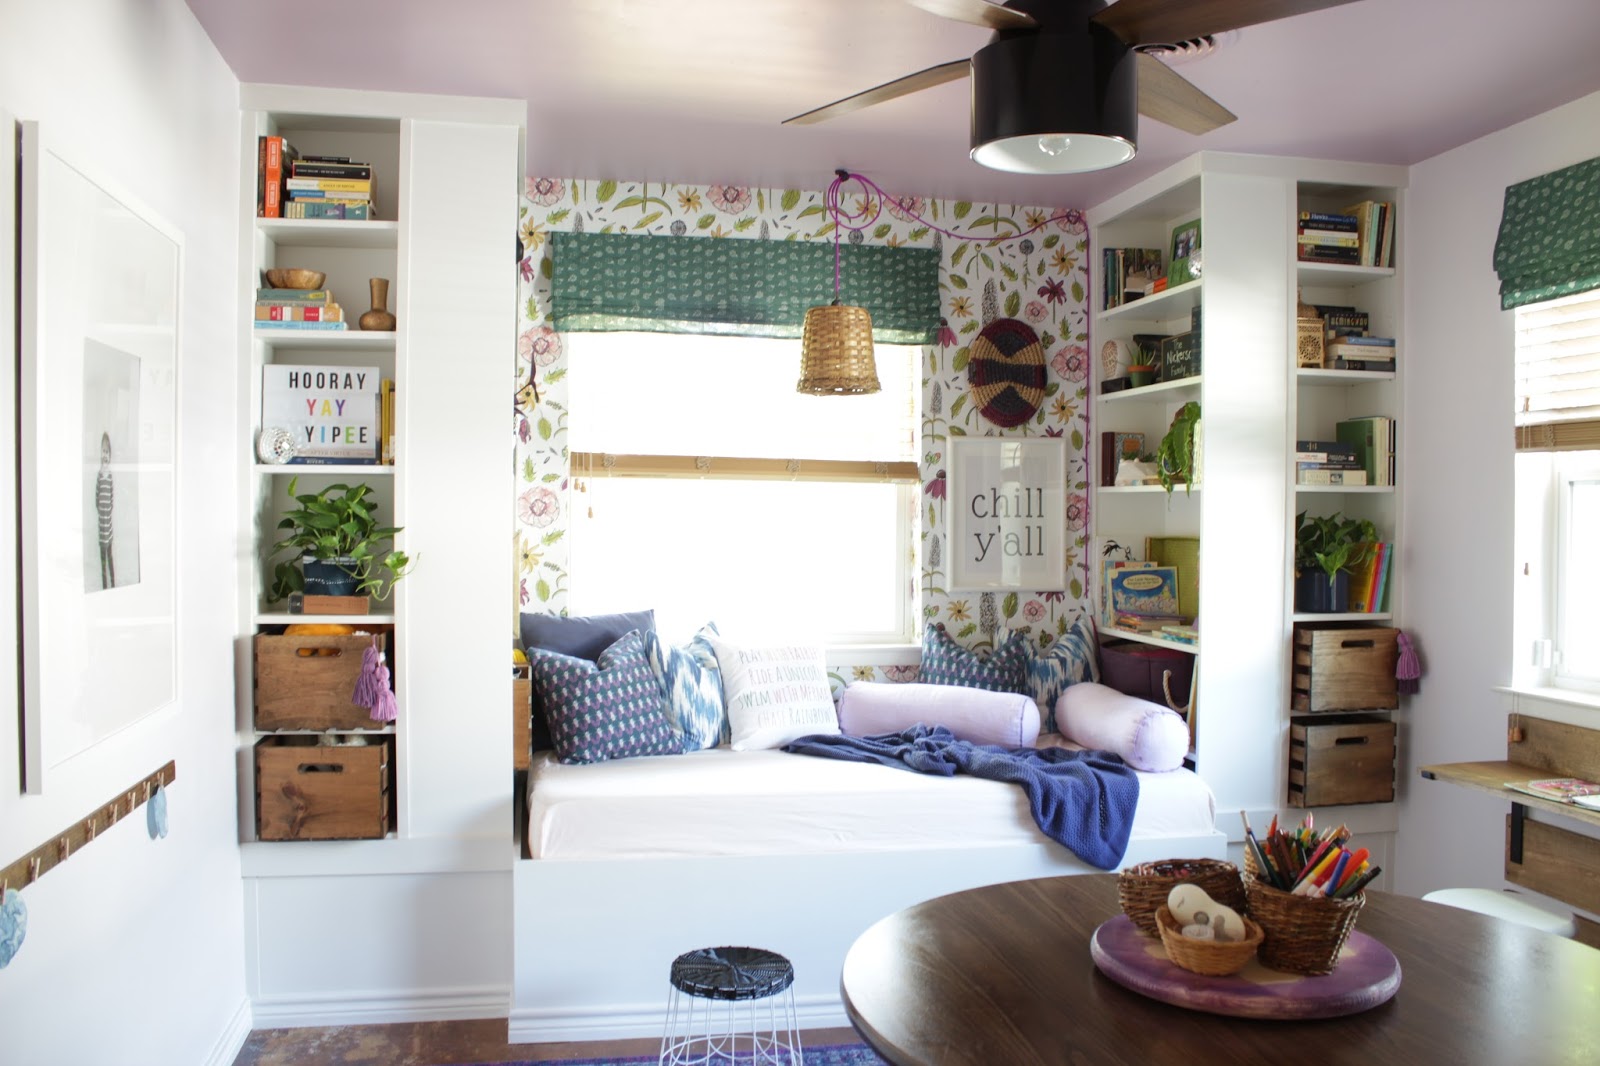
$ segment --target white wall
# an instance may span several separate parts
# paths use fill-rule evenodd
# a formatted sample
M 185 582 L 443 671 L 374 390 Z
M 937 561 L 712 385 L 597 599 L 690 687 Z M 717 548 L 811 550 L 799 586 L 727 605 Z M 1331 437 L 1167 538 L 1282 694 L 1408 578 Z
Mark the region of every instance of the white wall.
M 1513 598 L 1512 312 L 1501 312 L 1492 255 L 1506 185 L 1600 155 L 1600 94 L 1595 94 L 1414 166 L 1400 249 L 1406 280 L 1406 403 L 1399 434 L 1407 471 L 1406 527 L 1400 539 L 1406 606 L 1404 625 L 1418 642 L 1426 670 L 1420 695 L 1410 698 L 1402 715 L 1401 808 L 1399 890 L 1414 895 L 1445 886 L 1502 886 L 1505 801 L 1417 777 L 1417 767 L 1428 763 L 1503 758 L 1509 698 L 1490 690 L 1511 681 Z
M 234 488 L 234 281 L 236 276 L 238 83 L 181 0 L 74 0 L 69 5 L 0 0 L 0 108 L 16 119 L 39 119 L 56 147 L 157 213 L 184 233 L 179 368 L 179 697 L 176 703 L 72 759 L 52 773 L 42 796 L 20 796 L 15 708 L 16 659 L 0 656 L 0 690 L 8 694 L 0 736 L 0 864 L 11 862 L 171 759 L 178 779 L 169 791 L 170 836 L 158 842 L 147 838 L 142 809 L 21 893 L 29 912 L 28 940 L 0 977 L 0 1027 L 6 1063 L 175 1064 L 230 1062 L 250 1024 L 244 988 L 242 901 L 236 829 L 233 750 Z M 0 412 L 0 490 L 11 501 L 15 442 L 8 370 Z M 14 575 L 0 585 L 0 647 L 16 647 L 17 583 Z M 16 558 L 8 501 L 0 557 Z M 5 196 L 0 211 L 7 247 L 14 227 L 12 199 Z M 0 341 L 10 359 L 12 333 L 7 320 Z M 86 662 L 95 684 L 117 685 Z M 9 319 L 12 288 L 5 284 L 3 318 Z

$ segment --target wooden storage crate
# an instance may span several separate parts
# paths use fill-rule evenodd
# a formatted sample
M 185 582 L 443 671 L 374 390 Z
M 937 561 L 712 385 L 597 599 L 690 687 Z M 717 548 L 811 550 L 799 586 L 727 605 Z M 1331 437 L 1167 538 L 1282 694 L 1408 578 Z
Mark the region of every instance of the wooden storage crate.
M 526 770 L 530 767 L 531 751 L 532 682 L 525 666 L 513 677 L 512 694 L 514 770 Z
M 326 746 L 313 736 L 265 737 L 255 745 L 257 833 L 260 840 L 314 840 L 383 838 L 390 825 L 389 745 L 385 739 L 363 745 Z
M 1318 719 L 1293 719 L 1291 723 L 1288 784 L 1288 803 L 1296 808 L 1393 801 L 1396 748 L 1396 727 L 1392 721 L 1374 716 L 1331 716 Z
M 283 730 L 374 729 L 382 727 L 370 718 L 370 707 L 351 702 L 367 648 L 376 640 L 380 653 L 384 647 L 384 635 L 345 635 L 291 636 L 260 634 L 255 637 L 255 729 L 262 731 Z
M 1295 713 L 1334 711 L 1386 710 L 1398 707 L 1396 675 L 1398 629 L 1368 625 L 1298 624 L 1294 630 L 1291 707 Z

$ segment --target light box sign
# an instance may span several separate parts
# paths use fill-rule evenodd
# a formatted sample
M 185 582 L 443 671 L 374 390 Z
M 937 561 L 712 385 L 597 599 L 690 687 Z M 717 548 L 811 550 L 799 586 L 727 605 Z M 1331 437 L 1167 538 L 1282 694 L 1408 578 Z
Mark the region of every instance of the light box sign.
M 1065 438 L 985 438 L 952 438 L 948 449 L 949 589 L 1009 589 L 1048 591 L 1065 588 Z
M 302 366 L 271 364 L 262 367 L 262 429 L 287 428 L 294 441 L 294 453 L 289 463 L 376 463 L 378 459 L 378 414 L 379 372 L 377 367 L 325 366 Z

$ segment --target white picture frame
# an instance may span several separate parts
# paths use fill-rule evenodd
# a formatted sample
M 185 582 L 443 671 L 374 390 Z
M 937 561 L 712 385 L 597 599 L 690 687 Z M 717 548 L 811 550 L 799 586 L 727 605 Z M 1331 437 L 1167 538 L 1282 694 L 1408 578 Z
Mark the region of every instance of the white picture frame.
M 181 232 L 65 156 L 36 121 L 21 124 L 20 251 L 20 476 L 23 786 L 26 793 L 40 793 L 54 768 L 177 700 L 176 408 L 183 241 Z
M 997 590 L 1058 591 L 1066 589 L 1066 439 L 1058 437 L 951 437 L 947 451 L 947 505 L 949 590 Z

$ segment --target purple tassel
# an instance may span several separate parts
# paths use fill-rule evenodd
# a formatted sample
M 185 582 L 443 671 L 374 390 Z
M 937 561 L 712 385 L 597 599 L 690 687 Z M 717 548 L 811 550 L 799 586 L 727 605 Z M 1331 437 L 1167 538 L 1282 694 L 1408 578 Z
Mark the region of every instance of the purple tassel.
M 371 707 L 378 697 L 376 681 L 378 671 L 382 666 L 381 657 L 374 640 L 364 652 L 362 666 L 351 699 L 353 704 Z
M 397 701 L 390 685 L 390 676 L 387 666 L 380 660 L 377 667 L 375 682 L 377 690 L 370 717 L 375 721 L 386 722 L 394 721 L 397 717 Z
M 1419 659 L 1407 634 L 1402 631 L 1397 633 L 1397 641 L 1399 652 L 1396 668 L 1397 691 L 1402 694 L 1415 694 L 1419 692 L 1421 671 Z

